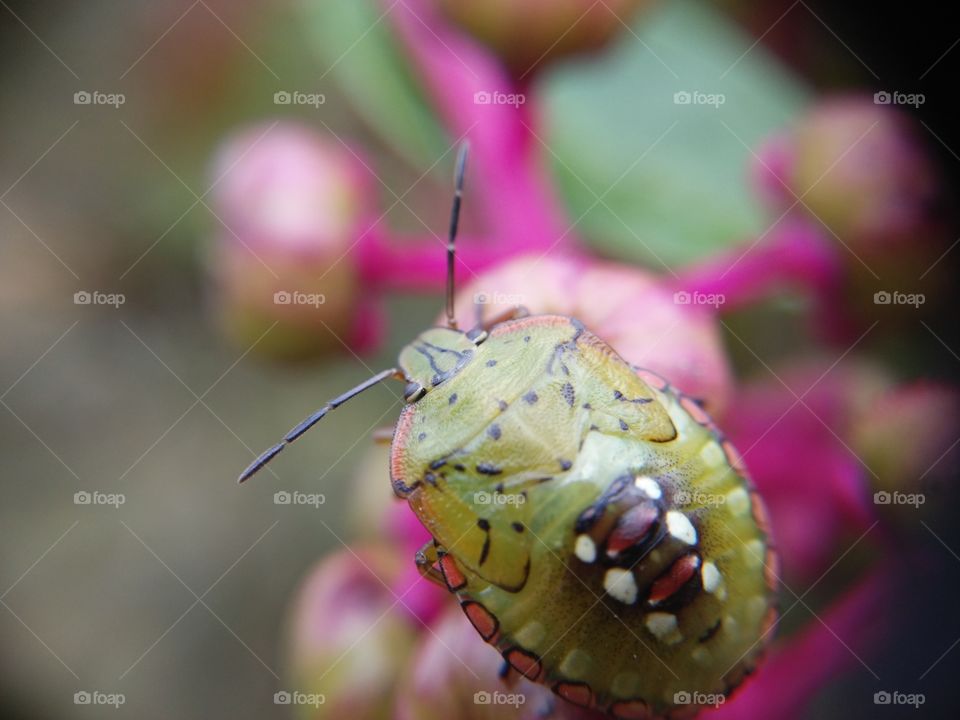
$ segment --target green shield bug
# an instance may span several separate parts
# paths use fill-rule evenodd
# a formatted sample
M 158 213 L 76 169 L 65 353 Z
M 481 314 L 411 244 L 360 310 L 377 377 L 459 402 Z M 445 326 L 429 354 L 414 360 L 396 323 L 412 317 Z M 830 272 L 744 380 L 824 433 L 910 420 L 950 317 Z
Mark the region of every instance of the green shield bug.
M 629 365 L 608 345 L 573 317 L 528 314 L 520 308 L 463 332 L 455 326 L 453 302 L 455 245 L 467 146 L 459 152 L 447 255 L 446 326 L 427 329 L 401 351 L 398 363 L 325 404 L 254 461 L 238 478 L 244 482 L 338 405 L 390 377 L 405 382 L 405 405 L 393 435 L 390 473 L 394 492 L 406 500 L 433 538 L 415 558 L 424 576 L 449 588 L 480 635 L 502 653 L 507 671 L 545 684 L 569 702 L 625 719 L 691 716 L 703 705 L 718 704 L 755 667 L 776 621 L 775 598 L 777 566 L 763 503 L 751 486 L 739 456 L 697 402 L 655 374 Z

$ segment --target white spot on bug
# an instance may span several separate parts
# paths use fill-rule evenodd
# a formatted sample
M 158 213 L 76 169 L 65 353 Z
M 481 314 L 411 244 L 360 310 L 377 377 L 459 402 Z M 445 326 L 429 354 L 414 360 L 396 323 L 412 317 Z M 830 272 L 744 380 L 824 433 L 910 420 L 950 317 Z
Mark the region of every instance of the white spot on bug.
M 683 513 L 676 511 L 671 511 L 666 514 L 666 521 L 668 530 L 671 536 L 689 545 L 696 545 L 698 539 L 696 530 L 688 518 Z
M 712 562 L 705 562 L 701 569 L 701 576 L 703 589 L 707 592 L 712 594 L 715 593 L 720 586 L 722 581 L 722 576 L 716 565 Z
M 575 544 L 575 554 L 583 563 L 592 563 L 596 560 L 597 552 L 596 546 L 593 540 L 587 534 L 582 534 L 577 537 Z
M 588 674 L 593 667 L 593 660 L 591 656 L 581 649 L 576 648 L 567 653 L 560 664 L 559 669 L 564 676 L 573 678 L 582 677 Z
M 730 615 L 724 617 L 723 625 L 724 631 L 733 639 L 737 639 L 740 634 L 740 628 L 738 623 L 734 617 Z
M 662 497 L 662 490 L 659 484 L 653 479 L 647 476 L 637 476 L 634 482 L 635 487 L 641 490 L 650 498 L 655 500 Z
M 700 665 L 707 666 L 711 663 L 712 659 L 711 654 L 707 648 L 698 645 L 691 653 L 692 659 Z
M 750 498 L 745 488 L 741 487 L 737 487 L 726 494 L 726 504 L 732 513 L 738 515 L 746 514 L 750 508 Z
M 641 680 L 639 675 L 633 672 L 623 672 L 616 675 L 611 684 L 611 689 L 616 696 L 623 697 L 630 697 L 638 695 L 641 691 Z
M 726 458 L 721 447 L 717 442 L 710 440 L 702 447 L 699 454 L 704 463 L 711 467 L 721 466 L 726 464 Z
M 613 598 L 625 604 L 630 605 L 636 603 L 638 592 L 636 582 L 631 571 L 618 568 L 610 568 L 605 574 L 603 583 L 605 591 Z
M 540 645 L 546 636 L 546 629 L 542 623 L 532 620 L 521 627 L 516 633 L 515 638 L 520 645 L 527 648 L 534 648 Z
M 669 644 L 676 644 L 682 640 L 682 635 L 679 631 L 677 617 L 673 613 L 659 612 L 652 612 L 647 615 L 645 623 L 648 630 L 659 640 Z

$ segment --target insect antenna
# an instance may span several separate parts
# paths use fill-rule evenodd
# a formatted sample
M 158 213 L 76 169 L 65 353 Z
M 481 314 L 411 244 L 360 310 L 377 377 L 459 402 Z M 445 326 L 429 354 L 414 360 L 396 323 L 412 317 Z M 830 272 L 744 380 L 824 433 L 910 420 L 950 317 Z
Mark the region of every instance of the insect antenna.
M 399 370 L 395 368 L 390 368 L 379 373 L 333 399 L 299 423 L 286 434 L 280 442 L 260 454 L 238 477 L 238 483 L 242 483 L 258 472 L 283 450 L 288 445 L 304 434 L 314 425 L 331 411 L 357 395 L 388 378 L 399 377 Z
M 457 325 L 454 312 L 454 279 L 455 257 L 455 243 L 458 227 L 463 188 L 466 163 L 469 152 L 469 141 L 464 141 L 459 148 L 455 173 L 455 190 L 450 219 L 447 250 L 446 310 L 447 321 L 448 327 L 456 329 Z

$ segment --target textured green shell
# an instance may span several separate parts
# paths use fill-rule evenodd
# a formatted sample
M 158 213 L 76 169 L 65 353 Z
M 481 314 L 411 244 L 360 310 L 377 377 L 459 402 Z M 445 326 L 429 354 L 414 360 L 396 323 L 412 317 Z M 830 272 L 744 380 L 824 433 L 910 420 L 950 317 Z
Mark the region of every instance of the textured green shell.
M 753 669 L 774 621 L 775 556 L 770 546 L 762 502 L 751 488 L 735 453 L 696 403 L 655 376 L 630 367 L 610 347 L 571 318 L 536 316 L 497 324 L 486 341 L 471 349 L 454 350 L 418 339 L 400 356 L 403 367 L 426 357 L 437 372 L 435 387 L 405 409 L 397 426 L 391 456 L 391 475 L 395 492 L 405 498 L 434 537 L 444 578 L 480 634 L 521 674 L 549 686 L 567 700 L 627 719 L 689 715 L 696 707 L 676 704 L 677 698 L 727 694 Z

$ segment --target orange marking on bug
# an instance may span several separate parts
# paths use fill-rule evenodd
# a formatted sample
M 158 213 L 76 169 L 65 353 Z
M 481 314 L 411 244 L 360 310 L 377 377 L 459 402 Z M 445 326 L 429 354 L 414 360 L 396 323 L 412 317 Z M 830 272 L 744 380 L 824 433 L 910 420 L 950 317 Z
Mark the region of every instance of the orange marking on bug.
M 504 657 L 512 667 L 529 680 L 536 682 L 540 676 L 542 669 L 542 664 L 539 658 L 535 655 L 518 647 L 514 647 L 504 653 Z
M 695 574 L 699 570 L 701 559 L 696 553 L 689 553 L 676 560 L 667 571 L 655 580 L 652 586 L 648 600 L 653 604 L 660 603 L 668 599 L 683 587 Z
M 414 483 L 403 476 L 404 452 L 412 427 L 415 415 L 413 405 L 408 405 L 401 413 L 397 423 L 391 448 L 390 467 L 390 474 L 391 480 L 395 488 L 398 481 L 409 487 Z
M 780 572 L 780 561 L 779 554 L 772 548 L 768 547 L 765 554 L 764 571 L 764 578 L 768 588 L 772 591 L 776 591 L 779 582 Z
M 614 557 L 625 549 L 637 544 L 647 536 L 659 517 L 658 507 L 653 502 L 643 502 L 627 510 L 620 518 L 607 541 L 607 553 Z
M 669 386 L 669 384 L 665 378 L 654 372 L 646 369 L 638 369 L 637 374 L 646 384 L 653 388 L 664 392 Z
M 709 416 L 700 404 L 690 396 L 682 395 L 680 398 L 680 405 L 691 416 L 694 421 L 703 426 L 710 428 L 714 427 L 713 423 Z
M 650 720 L 652 717 L 648 706 L 643 700 L 630 700 L 615 703 L 611 706 L 610 711 L 613 716 L 619 720 Z
M 562 682 L 556 684 L 553 688 L 554 692 L 573 704 L 582 707 L 587 708 L 591 706 L 593 699 L 593 693 L 591 687 L 586 683 Z
M 461 589 L 467 585 L 467 580 L 464 574 L 460 570 L 455 561 L 452 555 L 444 554 L 440 559 L 440 568 L 448 588 L 451 592 L 455 592 Z
M 753 518 L 758 527 L 764 535 L 770 536 L 770 525 L 768 512 L 765 503 L 757 491 L 751 491 L 751 509 Z
M 564 325 L 573 326 L 569 317 L 558 315 L 535 315 L 513 320 L 509 320 L 495 326 L 490 333 L 491 338 L 496 337 L 502 334 L 511 333 L 530 328 L 545 327 Z
M 775 607 L 769 608 L 764 616 L 761 626 L 761 638 L 763 638 L 764 643 L 771 643 L 774 633 L 774 627 L 778 618 L 778 613 Z
M 486 642 L 490 643 L 494 643 L 499 630 L 499 621 L 496 616 L 480 603 L 475 601 L 465 601 L 461 606 L 466 615 L 477 631 Z
M 724 440 L 721 445 L 728 463 L 735 472 L 743 477 L 747 477 L 747 470 L 745 464 L 741 455 L 729 440 Z

